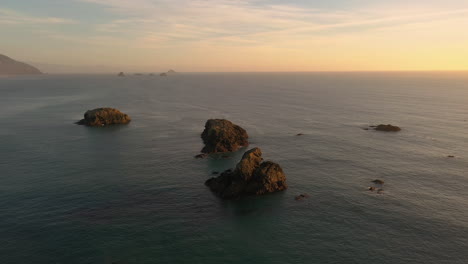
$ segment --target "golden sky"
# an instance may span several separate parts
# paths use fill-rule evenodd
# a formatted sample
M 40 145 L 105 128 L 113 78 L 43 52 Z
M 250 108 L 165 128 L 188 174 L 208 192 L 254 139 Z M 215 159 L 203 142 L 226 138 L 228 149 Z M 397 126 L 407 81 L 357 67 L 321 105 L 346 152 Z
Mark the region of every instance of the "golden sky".
M 128 71 L 156 72 L 173 68 L 179 71 L 393 71 L 410 70 L 468 70 L 468 1 L 450 0 L 443 1 L 419 0 L 409 1 L 355 0 L 303 1 L 261 0 L 69 0 L 60 2 L 49 0 L 39 0 L 35 3 L 26 5 L 15 1 L 5 0 L 0 9 L 1 53 L 23 61 L 35 63 L 46 71 L 55 72 L 99 72 Z

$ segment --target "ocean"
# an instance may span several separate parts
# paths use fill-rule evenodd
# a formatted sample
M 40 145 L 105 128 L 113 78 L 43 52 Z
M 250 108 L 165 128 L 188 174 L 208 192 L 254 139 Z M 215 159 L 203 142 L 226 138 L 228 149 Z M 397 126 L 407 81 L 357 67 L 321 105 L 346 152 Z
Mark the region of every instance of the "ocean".
M 165 78 L 158 76 L 70 75 L 52 75 L 0 78 L 0 263 L 74 264 L 91 263 L 145 264 L 154 263 L 385 263 L 468 264 L 468 155 L 468 73 L 455 72 L 395 73 L 178 73 Z M 245 128 L 249 134 L 252 147 L 260 147 L 264 158 L 279 163 L 285 172 L 289 189 L 279 193 L 224 201 L 213 195 L 203 183 L 215 172 L 234 167 L 246 149 L 230 154 L 228 160 L 215 155 L 207 159 L 193 159 L 203 146 L 200 138 L 206 119 L 225 118 Z M 130 115 L 133 120 L 129 125 L 91 128 L 75 125 L 87 109 L 114 107 Z M 403 129 L 397 134 L 363 129 L 376 124 L 395 124 Z M 384 180 L 384 193 L 380 194 L 366 190 L 376 178 Z M 293 199 L 300 194 L 309 194 L 309 198 L 299 201 Z

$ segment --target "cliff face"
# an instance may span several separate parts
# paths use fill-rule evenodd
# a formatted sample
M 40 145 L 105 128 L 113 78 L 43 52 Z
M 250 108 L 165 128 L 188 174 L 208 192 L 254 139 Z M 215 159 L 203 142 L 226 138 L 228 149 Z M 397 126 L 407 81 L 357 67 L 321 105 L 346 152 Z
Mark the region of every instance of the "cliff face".
M 42 74 L 38 69 L 28 64 L 16 61 L 4 55 L 0 55 L 0 75 L 33 75 Z

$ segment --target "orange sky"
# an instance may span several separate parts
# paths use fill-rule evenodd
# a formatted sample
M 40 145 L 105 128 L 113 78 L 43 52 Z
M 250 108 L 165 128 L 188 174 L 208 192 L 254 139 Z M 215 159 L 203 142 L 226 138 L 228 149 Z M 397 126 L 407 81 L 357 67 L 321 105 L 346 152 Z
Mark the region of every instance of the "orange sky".
M 19 60 L 36 63 L 46 72 L 99 72 L 128 71 L 156 72 L 173 68 L 179 71 L 389 71 L 412 70 L 468 70 L 468 2 L 455 0 L 439 1 L 412 1 L 411 5 L 403 1 L 353 1 L 333 0 L 319 4 L 312 4 L 306 1 L 202 0 L 198 1 L 178 0 L 169 1 L 163 0 L 78 0 L 51 5 L 49 9 L 27 8 L 13 1 L 8 5 L 0 7 L 0 33 L 3 37 L 0 52 Z

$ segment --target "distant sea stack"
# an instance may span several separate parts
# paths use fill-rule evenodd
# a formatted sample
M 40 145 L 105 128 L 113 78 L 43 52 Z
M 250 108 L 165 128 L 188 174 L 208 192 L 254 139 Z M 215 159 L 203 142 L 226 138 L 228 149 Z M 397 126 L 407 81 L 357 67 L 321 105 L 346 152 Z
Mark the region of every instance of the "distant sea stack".
M 374 130 L 378 131 L 389 132 L 396 132 L 401 131 L 401 129 L 400 127 L 389 124 L 385 125 L 384 124 L 380 124 L 380 125 L 374 127 Z
M 42 74 L 42 72 L 38 70 L 38 69 L 28 64 L 16 61 L 4 55 L 0 54 L 0 76 L 3 75 L 35 75 Z
M 119 72 L 117 76 L 121 77 L 125 77 L 125 76 L 124 72 L 120 72 L 120 74 Z
M 237 198 L 243 195 L 261 195 L 281 191 L 287 189 L 286 177 L 282 169 L 279 164 L 269 161 L 263 162 L 262 153 L 259 148 L 255 148 L 246 152 L 243 156 L 241 160 L 237 165 L 234 171 L 229 170 L 222 173 L 220 176 L 209 179 L 205 183 L 215 194 L 224 199 L 232 199 Z
M 116 109 L 112 108 L 98 108 L 93 110 L 89 110 L 84 114 L 84 118 L 76 123 L 80 125 L 93 126 L 103 126 L 119 124 L 127 124 L 132 120 L 128 115 L 123 113 Z
M 249 145 L 247 132 L 242 128 L 225 119 L 211 119 L 206 122 L 204 131 L 201 135 L 201 137 L 205 146 L 201 151 L 203 153 L 213 153 L 228 152 L 232 152 L 236 151 L 241 148 Z
M 168 73 L 161 73 L 160 76 L 165 77 L 169 76 L 166 74 Z
M 177 72 L 172 69 L 171 69 L 167 72 L 170 74 L 176 73 Z

